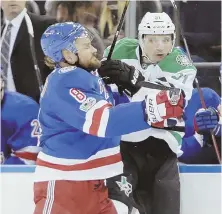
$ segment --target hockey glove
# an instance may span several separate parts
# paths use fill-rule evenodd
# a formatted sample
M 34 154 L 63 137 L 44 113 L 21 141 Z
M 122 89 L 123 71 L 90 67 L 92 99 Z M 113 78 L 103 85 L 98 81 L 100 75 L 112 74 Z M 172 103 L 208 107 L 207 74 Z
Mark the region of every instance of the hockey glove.
M 110 60 L 106 61 L 102 61 L 102 65 L 101 66 L 98 70 L 98 72 L 103 79 L 106 84 L 115 84 L 120 88 L 122 88 L 124 92 L 130 96 L 132 96 L 141 88 L 137 86 L 137 83 L 144 80 L 144 78 L 141 73 L 132 66 L 130 66 L 125 63 L 118 60 Z
M 219 119 L 218 111 L 214 108 L 212 107 L 208 107 L 210 108 L 204 109 L 202 108 L 197 111 L 194 118 L 194 127 L 195 131 L 199 134 L 206 134 L 210 133 L 210 130 L 212 130 L 218 125 Z
M 181 90 L 176 88 L 175 89 L 171 89 L 167 91 L 162 91 L 158 92 L 154 91 L 154 93 L 149 93 L 146 97 L 145 101 L 146 105 L 147 120 L 149 125 L 156 127 L 161 128 L 168 126 L 171 127 L 176 125 L 176 120 L 172 119 L 175 118 L 181 119 L 183 115 L 184 99 L 184 97 Z M 164 122 L 165 119 L 169 119 Z M 169 124 L 165 124 L 168 123 L 169 121 Z

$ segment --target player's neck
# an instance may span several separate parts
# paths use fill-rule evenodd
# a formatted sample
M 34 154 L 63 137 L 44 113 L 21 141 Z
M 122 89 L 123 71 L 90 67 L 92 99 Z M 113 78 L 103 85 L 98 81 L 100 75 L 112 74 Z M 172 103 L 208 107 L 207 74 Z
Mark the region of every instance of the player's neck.
M 61 68 L 66 67 L 70 67 L 75 65 L 72 65 L 66 62 L 59 62 L 59 65 Z

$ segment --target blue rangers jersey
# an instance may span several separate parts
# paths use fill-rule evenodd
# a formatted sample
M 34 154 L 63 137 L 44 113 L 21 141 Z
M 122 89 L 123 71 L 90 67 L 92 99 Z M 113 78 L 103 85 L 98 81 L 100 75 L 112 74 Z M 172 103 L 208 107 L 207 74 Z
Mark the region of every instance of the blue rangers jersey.
M 42 149 L 38 156 L 35 177 L 35 181 L 58 180 L 90 180 L 103 179 L 117 175 L 122 173 L 123 169 L 119 147 L 121 135 L 135 131 L 149 128 L 149 126 L 145 121 L 144 102 L 138 102 L 116 105 L 115 100 L 121 102 L 117 95 L 114 96 L 110 89 L 105 86 L 102 80 L 96 72 L 89 72 L 78 67 L 72 67 L 56 68 L 48 77 L 41 96 L 39 119 L 42 130 L 42 135 L 40 141 Z
M 28 97 L 24 95 L 14 92 L 9 92 L 5 91 L 1 106 L 1 164 L 35 164 L 38 152 L 40 151 L 40 147 L 37 146 L 38 138 L 40 134 L 39 125 L 37 118 L 39 109 L 39 105 L 35 101 Z
M 178 159 L 182 161 L 187 160 L 191 157 L 196 155 L 201 149 L 204 145 L 205 144 L 204 137 L 204 136 L 199 134 L 195 132 L 193 122 L 194 116 L 197 111 L 202 107 L 199 95 L 197 89 L 194 89 L 192 95 L 192 96 L 185 110 L 185 134 L 182 140 L 181 151 L 182 149 L 183 153 L 181 157 Z M 216 109 L 220 104 L 221 100 L 219 96 L 216 92 L 209 88 L 201 88 L 204 98 L 207 107 L 213 107 Z M 218 127 L 221 127 L 220 123 L 219 125 L 218 123 Z

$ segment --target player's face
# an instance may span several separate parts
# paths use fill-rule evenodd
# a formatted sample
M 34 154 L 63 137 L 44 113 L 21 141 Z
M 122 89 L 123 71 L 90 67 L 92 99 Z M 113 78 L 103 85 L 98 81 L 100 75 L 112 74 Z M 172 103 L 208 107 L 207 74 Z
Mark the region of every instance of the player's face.
M 172 40 L 171 35 L 145 35 L 143 40 L 144 44 L 144 51 L 145 53 L 153 63 L 156 63 L 160 61 L 171 51 L 173 43 Z
M 98 57 L 97 53 L 97 49 L 94 48 L 91 44 L 91 42 L 89 38 L 78 38 L 75 43 L 75 47 L 76 47 L 78 51 L 79 63 L 81 66 L 89 70 L 94 70 L 100 67 L 101 66 L 101 62 L 100 61 L 97 57 Z
M 4 14 L 5 14 L 7 19 L 11 20 L 17 16 L 25 7 L 26 1 L 16 0 L 12 1 L 10 0 L 6 0 L 1 2 L 1 6 L 3 10 Z

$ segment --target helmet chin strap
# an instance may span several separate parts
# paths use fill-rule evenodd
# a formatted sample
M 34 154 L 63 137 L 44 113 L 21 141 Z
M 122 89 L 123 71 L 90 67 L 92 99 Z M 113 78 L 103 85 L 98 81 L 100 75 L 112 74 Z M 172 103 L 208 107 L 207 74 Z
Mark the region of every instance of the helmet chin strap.
M 157 64 L 151 60 L 144 52 L 142 49 L 142 59 L 144 63 L 146 63 Z M 144 60 L 145 60 L 145 61 L 144 62 Z
M 156 64 L 145 54 L 143 41 L 142 40 L 140 45 L 141 51 L 141 53 L 142 57 L 141 55 L 142 59 L 142 63 L 146 63 L 149 64 L 147 63 Z M 144 62 L 144 59 L 148 61 Z

